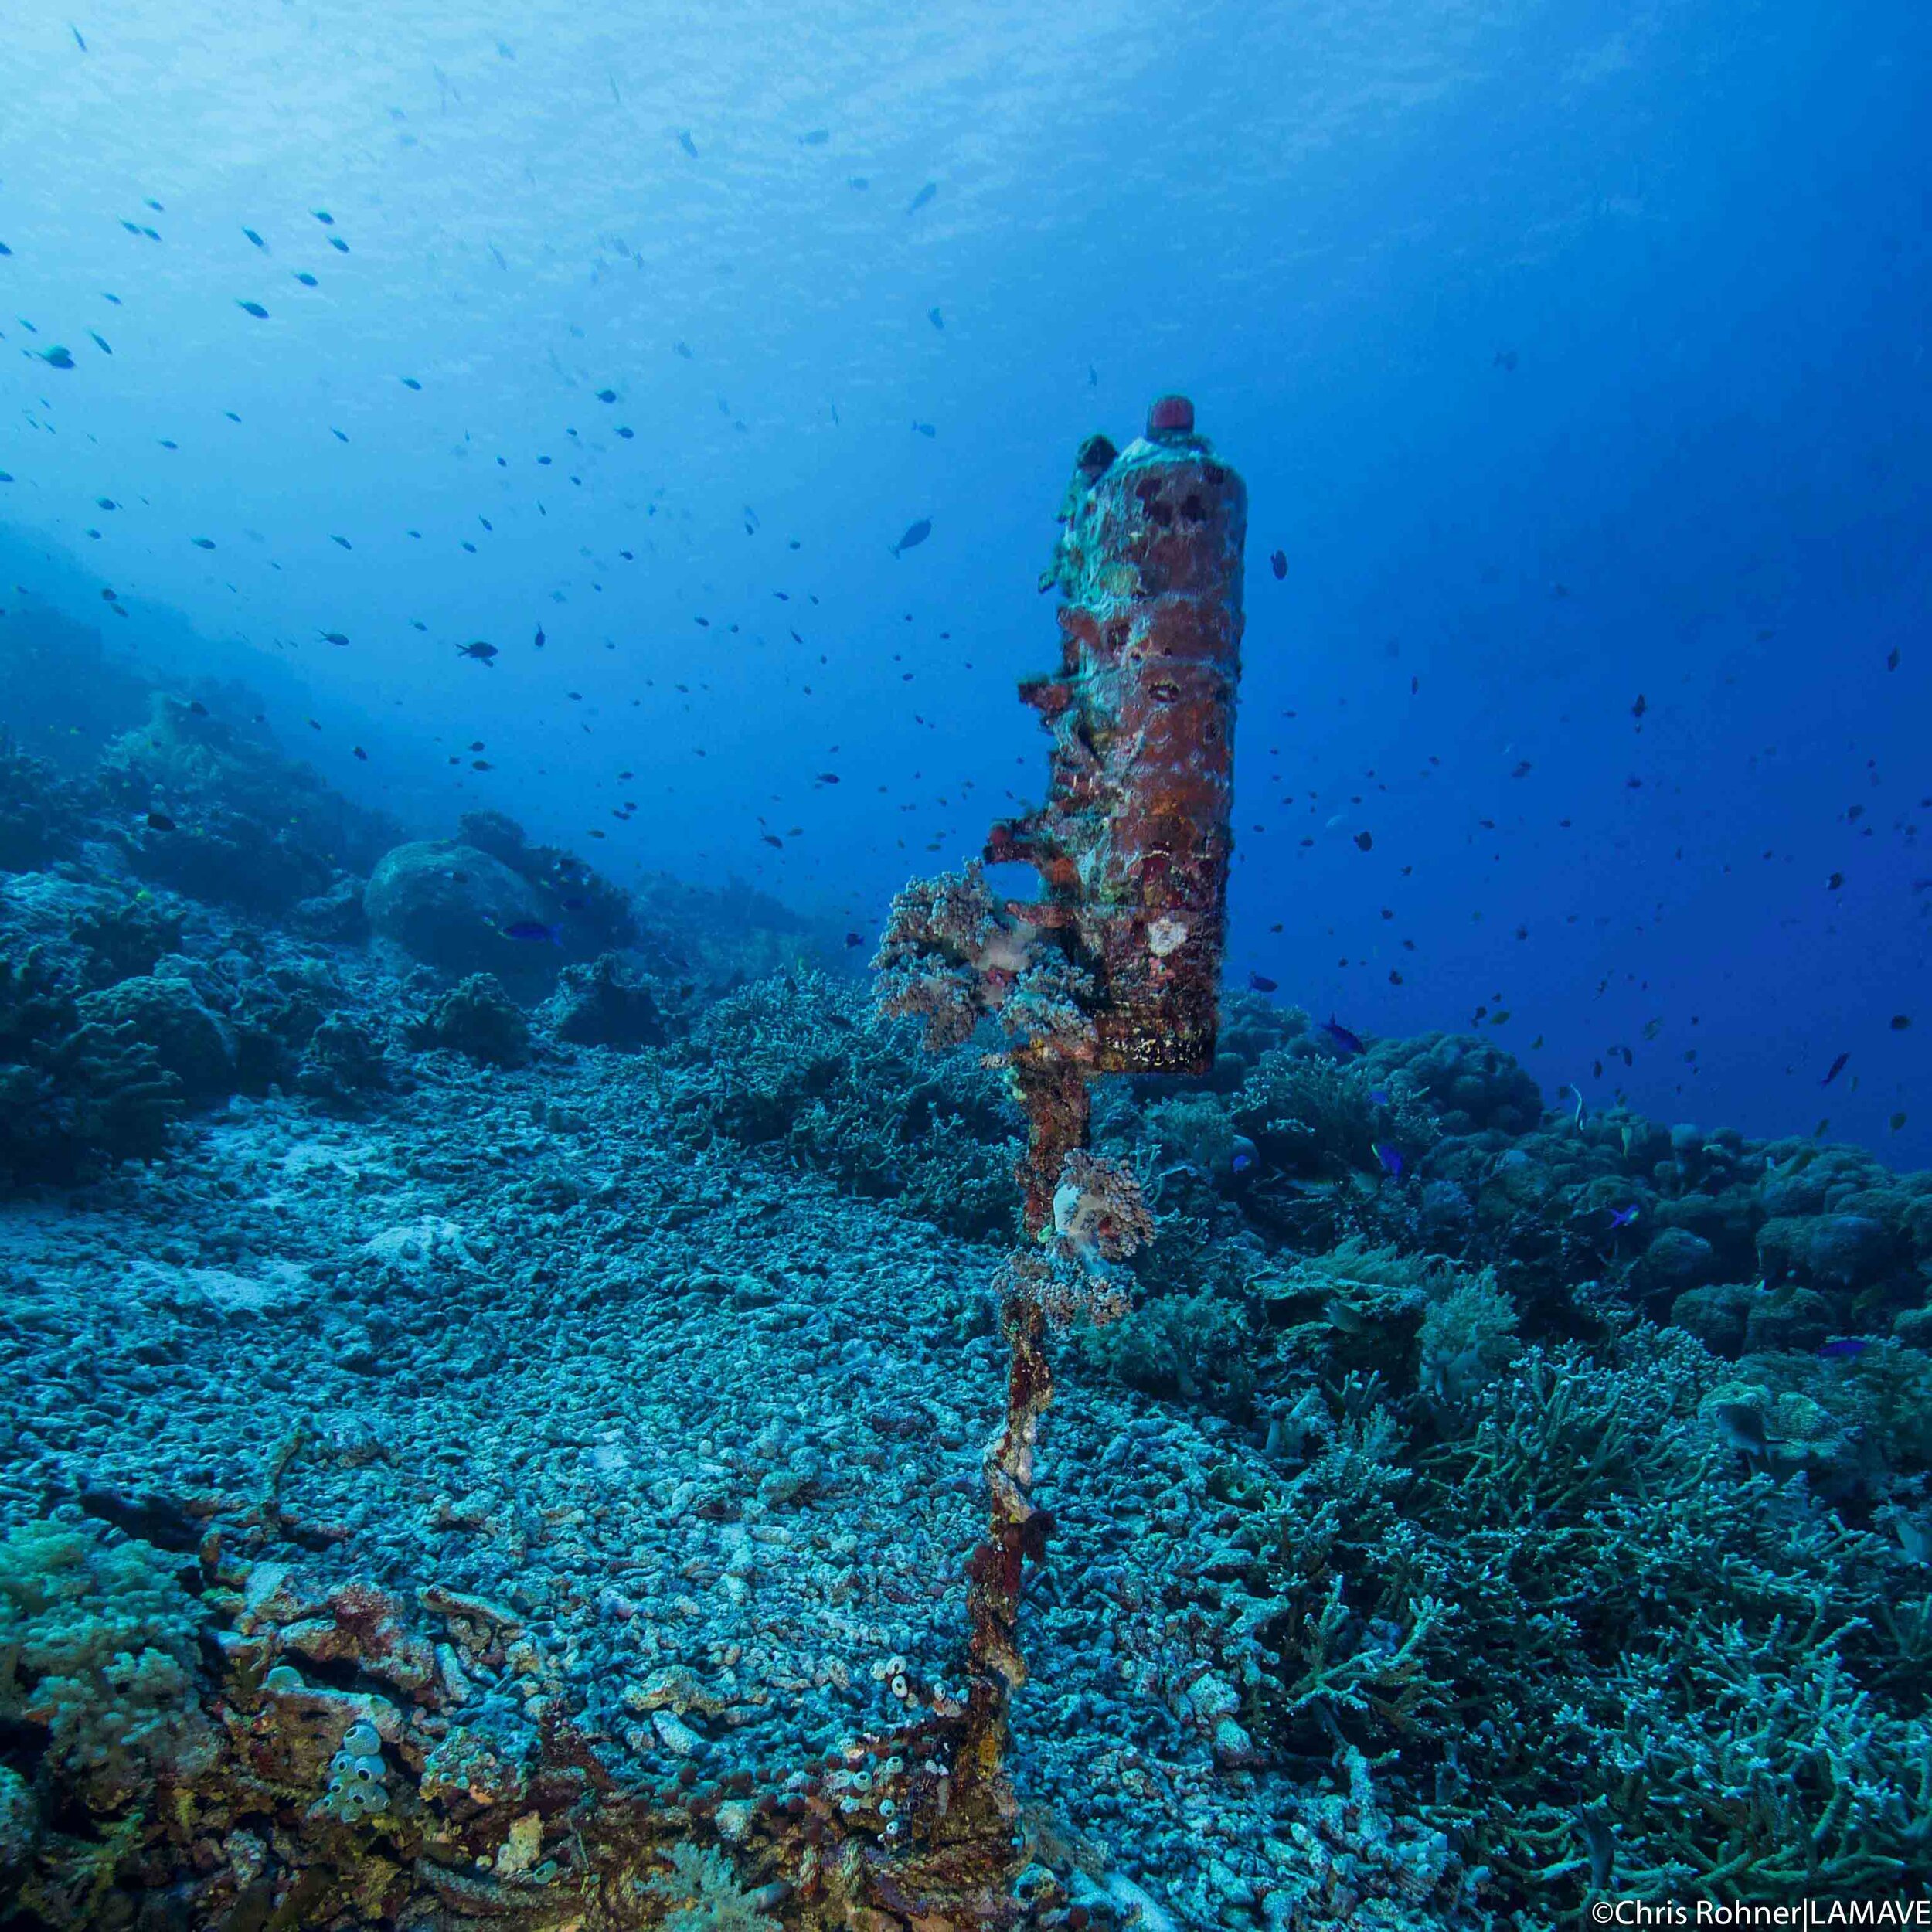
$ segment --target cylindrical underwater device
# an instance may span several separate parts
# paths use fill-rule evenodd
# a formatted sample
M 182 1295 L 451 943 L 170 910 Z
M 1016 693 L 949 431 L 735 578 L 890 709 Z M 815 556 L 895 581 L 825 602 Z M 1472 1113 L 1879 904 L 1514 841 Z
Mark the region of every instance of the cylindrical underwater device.
M 1021 685 L 1053 736 L 1047 801 L 1027 817 L 995 825 L 985 849 L 988 860 L 1030 862 L 1043 883 L 1039 904 L 1012 903 L 1015 916 L 1058 928 L 1073 959 L 1093 976 L 1095 1051 L 1088 1073 L 1205 1073 L 1213 1062 L 1231 852 L 1232 744 L 1240 664 L 1246 488 L 1194 431 L 1192 404 L 1168 396 L 1150 410 L 1147 436 L 1117 453 L 1103 437 L 1085 444 L 1063 515 L 1066 527 L 1049 580 L 1061 588 L 1062 663 L 1058 674 Z

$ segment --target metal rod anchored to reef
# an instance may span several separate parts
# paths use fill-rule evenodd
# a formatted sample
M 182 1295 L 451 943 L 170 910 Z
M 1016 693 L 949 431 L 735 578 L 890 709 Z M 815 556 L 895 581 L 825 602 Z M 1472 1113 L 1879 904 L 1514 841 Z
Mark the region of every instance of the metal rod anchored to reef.
M 1196 432 L 1191 403 L 1167 396 L 1150 409 L 1146 434 L 1121 451 L 1097 434 L 1083 444 L 1060 516 L 1065 529 L 1042 587 L 1061 591 L 1060 667 L 1020 686 L 1053 737 L 1048 796 L 1036 812 L 994 825 L 981 861 L 934 880 L 912 882 L 896 898 L 877 960 L 884 1010 L 925 1019 L 930 1046 L 963 1043 L 985 1017 L 997 1020 L 1012 1043 L 988 1063 L 1005 1067 L 1027 1118 L 1022 1241 L 998 1280 L 1009 1358 L 1006 1419 L 985 1458 L 991 1506 L 988 1533 L 969 1561 L 970 1689 L 954 1774 L 963 1798 L 1012 1813 L 1004 1767 L 1010 1696 L 1026 1675 L 1016 1627 L 1025 1563 L 1042 1557 L 1053 1526 L 1029 1498 L 1039 1420 L 1053 1398 L 1046 1332 L 1082 1318 L 1105 1322 L 1126 1312 L 1128 1282 L 1117 1265 L 1153 1233 L 1151 1218 L 1131 1172 L 1088 1151 L 1089 1081 L 1101 1074 L 1206 1073 L 1215 1051 L 1230 852 L 1233 732 L 1240 668 L 1246 488 Z M 984 861 L 1029 863 L 1040 879 L 1036 901 L 997 897 L 985 878 Z

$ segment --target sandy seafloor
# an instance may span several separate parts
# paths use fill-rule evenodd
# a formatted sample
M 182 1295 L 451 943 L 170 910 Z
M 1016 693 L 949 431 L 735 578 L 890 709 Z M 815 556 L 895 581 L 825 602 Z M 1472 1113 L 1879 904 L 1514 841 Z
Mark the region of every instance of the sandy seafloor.
M 527 1740 L 536 1699 L 556 1694 L 619 1770 L 792 1766 L 862 1730 L 913 1716 L 920 1686 L 963 1685 L 964 1562 L 984 1518 L 978 1458 L 1001 1415 L 1004 1349 L 983 1311 L 999 1250 L 969 1244 L 747 1153 L 722 1161 L 673 1141 L 648 1066 L 594 1049 L 539 1069 L 479 1070 L 448 1053 L 424 1056 L 417 1088 L 367 1122 L 337 1120 L 301 1100 L 239 1100 L 185 1128 L 165 1165 L 125 1168 L 79 1210 L 18 1203 L 0 1213 L 0 1509 L 9 1522 L 36 1516 L 86 1487 L 172 1503 L 242 1556 L 289 1564 L 302 1591 L 372 1580 L 414 1607 L 426 1587 L 484 1594 L 523 1618 L 542 1665 L 471 1682 L 464 1717 Z M 1059 1526 L 1050 1563 L 1032 1586 L 1032 1681 L 1016 1700 L 1017 1779 L 1043 1842 L 1128 1898 L 1125 1879 L 1200 1923 L 1277 1903 L 1282 1880 L 1344 1906 L 1365 1854 L 1372 1893 L 1427 1896 L 1450 1861 L 1431 1834 L 1391 1845 L 1368 1790 L 1295 1784 L 1216 1757 L 1213 1730 L 1253 1637 L 1240 1552 L 1217 1570 L 1214 1536 L 1239 1520 L 1206 1493 L 1226 1426 L 1065 1378 L 1047 1422 L 1036 1496 Z M 654 1672 L 682 1665 L 703 1688 L 653 1717 L 637 1692 Z

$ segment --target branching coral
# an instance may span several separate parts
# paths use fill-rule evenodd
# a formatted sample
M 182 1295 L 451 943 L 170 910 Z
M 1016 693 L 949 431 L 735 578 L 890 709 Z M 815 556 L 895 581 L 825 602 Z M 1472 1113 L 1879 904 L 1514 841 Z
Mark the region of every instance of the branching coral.
M 1544 1915 L 1574 1906 L 1592 1883 L 1628 1895 L 1787 1898 L 1801 1883 L 1840 1892 L 1923 1869 L 1932 1842 L 1932 1736 L 1919 1690 L 1932 1611 L 1905 1556 L 1880 1537 L 1849 1528 L 1796 1484 L 1747 1471 L 1699 1412 L 1723 1369 L 1681 1335 L 1638 1329 L 1611 1366 L 1573 1349 L 1529 1349 L 1468 1402 L 1473 1425 L 1407 1463 L 1388 1431 L 1369 1450 L 1365 1424 L 1349 1424 L 1265 1506 L 1277 1607 L 1262 1634 L 1277 1658 L 1248 1715 L 1257 1734 L 1314 1749 L 1324 1728 L 1396 1753 L 1431 1816 L 1490 1870 L 1498 1906 Z M 1308 1700 L 1336 1674 L 1347 1696 Z
M 645 1883 L 645 1889 L 671 1905 L 663 1921 L 667 1932 L 779 1932 L 778 1921 L 757 1910 L 757 1901 L 743 1889 L 730 1861 L 718 1850 L 686 1842 L 671 1845 L 667 1852 L 670 1870 L 654 1874 Z
M 0 1720 L 43 1730 L 49 1759 L 102 1809 L 111 1808 L 198 1750 L 201 1723 L 194 1688 L 198 1607 L 176 1581 L 171 1560 L 142 1543 L 106 1543 L 97 1529 L 37 1521 L 14 1530 L 0 1546 Z
M 876 960 L 879 1008 L 887 1015 L 923 1019 L 928 1046 L 936 1049 L 964 1043 L 982 1016 L 994 1015 L 1019 1049 L 1076 1061 L 1090 1057 L 1094 1038 L 1087 1005 L 1094 992 L 1091 978 L 1032 925 L 1002 913 L 985 882 L 983 863 L 972 860 L 961 871 L 910 883 L 895 897 Z
M 1338 1063 L 1298 1051 L 1274 1049 L 1264 1053 L 1230 1104 L 1234 1126 L 1257 1144 L 1267 1162 L 1294 1175 L 1316 1175 L 1351 1171 L 1377 1172 L 1389 1165 L 1377 1148 L 1390 1149 L 1410 1166 L 1440 1138 L 1440 1128 L 1415 1086 L 1400 1074 L 1376 1073 L 1361 1060 Z

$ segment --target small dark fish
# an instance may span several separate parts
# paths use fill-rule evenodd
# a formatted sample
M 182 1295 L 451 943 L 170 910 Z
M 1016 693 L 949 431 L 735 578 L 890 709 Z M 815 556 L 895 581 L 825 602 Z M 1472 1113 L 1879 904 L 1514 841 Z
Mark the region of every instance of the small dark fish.
M 203 537 L 196 537 L 192 540 L 196 546 L 206 550 L 212 551 L 216 547 L 213 540 Z
M 178 828 L 177 823 L 166 814 L 156 810 L 150 810 L 145 815 L 145 823 L 148 828 L 159 832 L 175 832 Z
M 40 359 L 56 369 L 71 370 L 75 366 L 70 352 L 63 346 L 56 345 L 39 353 Z
M 694 159 L 699 158 L 699 151 L 688 129 L 679 131 L 677 136 L 678 143 L 688 156 Z
M 1266 994 L 1271 994 L 1278 990 L 1278 982 L 1274 979 L 1250 970 L 1247 976 L 1247 985 L 1251 990 Z
M 1900 1013 L 1891 1016 L 1889 1022 L 1889 1029 L 1897 1032 L 1910 1029 L 1911 1018 L 1908 1014 Z
M 258 248 L 266 249 L 267 244 L 258 233 L 251 229 L 244 227 L 242 231 L 247 239 Z
M 762 835 L 763 842 L 775 849 L 782 849 L 783 840 L 777 835 L 768 833 Z
M 318 278 L 311 274 L 306 271 L 295 271 L 294 277 L 301 285 L 311 288 L 318 286 Z
M 1385 1172 L 1393 1178 L 1400 1179 L 1404 1172 L 1405 1162 L 1399 1149 L 1387 1143 L 1376 1142 L 1372 1145 L 1372 1151 Z
M 845 937 L 845 945 L 849 950 L 864 944 L 863 936 L 857 932 L 848 932 Z
M 189 707 L 189 711 L 192 715 L 205 717 L 209 715 L 207 707 L 200 700 L 191 700 Z
M 1366 1049 L 1360 1037 L 1338 1022 L 1332 1015 L 1328 1022 L 1319 1023 L 1315 1030 L 1325 1036 L 1334 1047 L 1345 1058 L 1361 1054 Z
M 1840 1053 L 1833 1061 L 1828 1072 L 1820 1083 L 1821 1086 L 1829 1086 L 1842 1070 L 1849 1061 L 1850 1053 L 1847 1051 Z
M 1612 1229 L 1621 1229 L 1629 1226 L 1638 1219 L 1640 1209 L 1638 1204 L 1631 1204 L 1613 1209 L 1610 1212 L 1610 1225 Z
M 258 319 L 266 319 L 268 313 L 265 307 L 257 302 L 245 300 L 238 300 L 237 305 L 245 312 Z
M 617 400 L 616 391 L 607 387 L 597 392 L 597 400 L 607 404 L 614 403 Z
M 88 51 L 86 43 L 77 26 L 70 24 L 70 31 L 80 49 L 84 53 Z
M 1631 713 L 1634 719 L 1639 720 L 1645 715 L 1648 708 L 1646 696 L 1640 692 L 1631 708 Z
M 821 784 L 836 785 L 841 782 L 838 774 L 834 773 L 825 772 L 817 774 L 817 781 Z
M 1270 554 L 1269 561 L 1274 575 L 1277 580 L 1284 579 L 1287 573 L 1287 560 L 1284 550 L 1278 549 Z
M 91 338 L 100 349 L 104 353 L 111 355 L 113 352 L 111 347 L 97 332 L 90 330 L 89 333 Z
M 354 757 L 359 760 L 367 761 L 368 754 L 362 747 L 358 746 L 352 748 Z
M 1840 1360 L 1854 1359 L 1865 1352 L 1871 1345 L 1870 1338 L 1864 1337 L 1840 1337 L 1829 1339 L 1817 1350 L 1819 1358 Z
M 405 376 L 400 379 L 405 387 L 414 391 L 420 392 L 422 387 L 420 381 L 416 378 Z
M 910 526 L 897 543 L 889 547 L 896 558 L 905 549 L 917 546 L 926 541 L 931 533 L 932 524 L 929 519 L 920 519 Z
M 562 898 L 560 903 L 567 910 L 580 911 L 587 910 L 590 902 L 587 898 L 581 895 L 570 895 Z
M 504 936 L 518 942 L 548 944 L 560 947 L 563 944 L 560 927 L 533 921 L 519 921 L 502 928 Z
M 351 642 L 347 634 L 337 631 L 325 631 L 320 634 L 325 641 L 336 647 L 345 647 Z
M 915 420 L 912 425 L 915 431 L 929 438 L 936 438 L 936 428 L 934 425 Z
M 1355 834 L 1353 842 L 1359 849 L 1366 852 L 1373 848 L 1373 837 L 1372 832 L 1366 829 Z
M 1506 372 L 1513 372 L 1518 366 L 1518 353 L 1513 349 L 1499 349 L 1495 352 L 1492 366 L 1502 368 Z
M 1886 662 L 1887 671 L 1896 671 L 1900 662 L 1900 651 L 1898 647 L 1894 646 L 1889 652 Z
M 919 189 L 910 202 L 906 212 L 910 216 L 931 202 L 937 192 L 937 182 L 929 181 Z
M 804 146 L 818 146 L 825 145 L 829 140 L 829 130 L 824 128 L 815 128 L 798 137 L 798 145 Z
M 546 634 L 543 628 L 540 624 L 536 628 L 534 640 L 534 647 L 539 649 L 545 648 L 546 641 Z
M 684 359 L 692 359 L 693 352 L 686 343 L 680 341 L 674 344 L 674 352 Z
M 497 648 L 484 641 L 474 641 L 469 644 L 457 647 L 457 654 L 488 665 L 498 654 Z
M 945 325 L 942 311 L 936 306 L 928 311 L 928 318 L 935 329 L 943 332 Z

